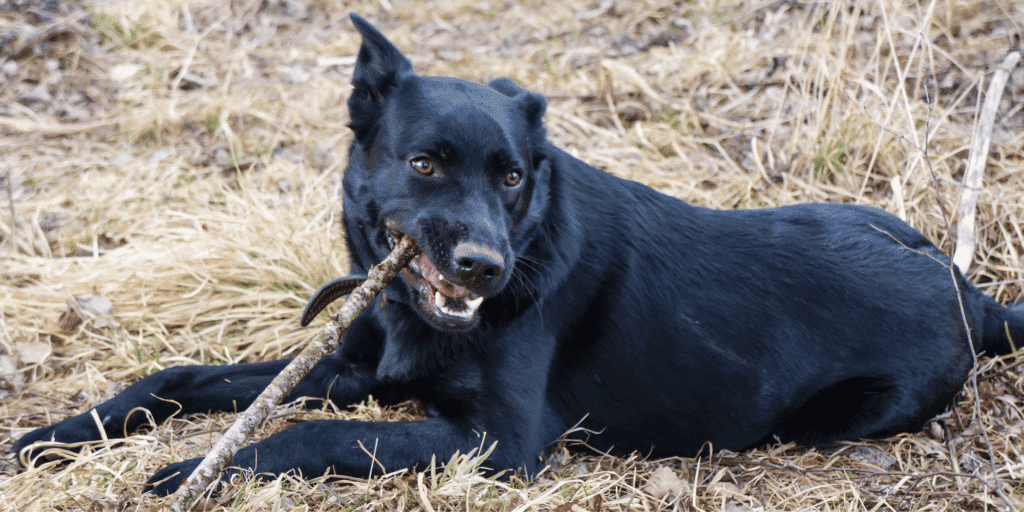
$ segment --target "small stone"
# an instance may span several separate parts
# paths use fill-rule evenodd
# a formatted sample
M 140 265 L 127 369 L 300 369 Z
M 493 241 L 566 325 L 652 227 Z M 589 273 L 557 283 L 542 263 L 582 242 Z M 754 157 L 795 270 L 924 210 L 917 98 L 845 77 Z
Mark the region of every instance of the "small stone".
M 17 74 L 19 69 L 17 62 L 13 60 L 6 60 L 0 67 L 0 72 L 8 76 L 13 76 Z
M 40 84 L 19 95 L 19 101 L 26 104 L 29 103 L 49 103 L 53 101 L 53 97 L 46 86 L 44 84 Z

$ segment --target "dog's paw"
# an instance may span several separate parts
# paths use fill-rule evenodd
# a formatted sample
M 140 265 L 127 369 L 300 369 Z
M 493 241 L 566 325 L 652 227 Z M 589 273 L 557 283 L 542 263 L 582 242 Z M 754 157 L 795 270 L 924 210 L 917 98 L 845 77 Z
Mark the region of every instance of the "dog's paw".
M 47 449 L 55 447 L 71 452 L 76 452 L 81 448 L 75 443 L 80 443 L 99 440 L 103 437 L 91 415 L 88 413 L 68 418 L 60 422 L 36 429 L 26 434 L 17 440 L 14 446 L 14 453 L 23 455 L 26 466 L 31 466 Z M 46 460 L 53 460 L 61 457 L 60 450 L 52 450 L 46 453 Z M 37 446 L 31 446 L 37 443 L 42 443 Z M 22 453 L 27 448 L 29 449 Z
M 170 464 L 159 470 L 146 482 L 146 492 L 152 493 L 161 496 L 166 496 L 171 494 L 176 491 L 181 484 L 188 478 L 203 459 L 201 457 Z
M 160 496 L 166 496 L 175 492 L 195 470 L 204 458 L 200 457 L 170 464 L 157 471 L 145 484 L 145 491 Z M 238 468 L 230 468 L 221 472 L 221 476 L 212 492 L 213 495 L 219 494 L 224 488 L 226 483 L 230 481 L 232 477 L 239 474 Z

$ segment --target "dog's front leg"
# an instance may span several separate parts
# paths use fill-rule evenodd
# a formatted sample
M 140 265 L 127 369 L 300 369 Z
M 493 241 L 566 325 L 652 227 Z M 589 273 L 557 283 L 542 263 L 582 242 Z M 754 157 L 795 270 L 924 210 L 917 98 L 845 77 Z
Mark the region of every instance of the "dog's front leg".
M 475 448 L 486 451 L 495 440 L 499 444 L 483 466 L 496 471 L 523 469 L 529 474 L 535 474 L 539 464 L 540 449 L 530 456 L 516 452 L 514 434 L 494 435 L 461 425 L 444 418 L 433 418 L 419 421 L 399 422 L 363 422 L 343 420 L 318 420 L 306 421 L 239 450 L 228 464 L 221 478 L 226 480 L 244 470 L 251 470 L 257 477 L 275 476 L 292 471 L 307 477 L 316 477 L 327 473 L 365 478 L 405 468 L 422 470 L 428 467 L 432 459 L 440 463 L 447 462 L 456 451 L 464 454 Z M 174 492 L 202 461 L 201 457 L 169 465 L 156 472 L 148 483 L 154 486 L 149 491 L 163 496 Z
M 119 438 L 133 432 L 148 421 L 144 408 L 152 415 L 155 422 L 159 423 L 176 414 L 243 411 L 286 365 L 288 360 L 270 362 L 215 366 L 186 366 L 169 368 L 153 374 L 133 384 L 113 398 L 81 414 L 30 432 L 19 439 L 15 446 L 16 453 L 38 441 L 50 441 L 66 444 L 98 440 L 104 438 Z M 340 361 L 340 356 L 334 354 L 322 360 L 286 399 L 290 401 L 306 396 L 325 399 L 329 389 L 333 399 L 346 400 L 342 406 L 359 401 L 368 391 L 372 380 L 359 374 Z M 28 451 L 28 458 L 33 459 L 40 453 L 41 448 Z
M 425 420 L 408 422 L 362 422 L 343 420 L 318 420 L 306 421 L 239 450 L 226 466 L 221 478 L 227 480 L 241 470 L 249 470 L 260 477 L 275 476 L 292 471 L 307 477 L 315 477 L 327 473 L 365 478 L 406 467 L 426 467 L 435 453 L 439 462 L 444 462 L 457 450 L 464 453 L 480 444 L 471 442 L 472 433 L 462 432 L 449 421 L 437 417 Z M 147 491 L 160 495 L 171 494 L 191 474 L 201 461 L 200 457 L 169 465 L 156 472 L 148 483 L 155 485 Z
M 523 469 L 527 475 L 535 475 L 540 467 L 540 457 L 545 448 L 565 431 L 566 425 L 548 402 L 546 373 L 553 349 L 553 337 L 533 327 L 525 330 L 508 330 L 509 339 L 501 339 L 477 357 L 469 355 L 435 370 L 421 380 L 408 382 L 406 387 L 417 389 L 414 395 L 432 404 L 437 417 L 420 421 L 400 422 L 362 422 L 342 420 L 307 421 L 239 450 L 221 477 L 228 477 L 242 470 L 252 470 L 255 475 L 278 475 L 292 470 L 312 478 L 328 473 L 364 478 L 406 468 L 423 470 L 433 460 L 446 463 L 456 451 L 466 454 L 475 447 L 485 451 L 496 441 L 496 446 L 483 466 L 494 471 Z M 197 458 L 166 466 L 150 479 L 152 493 L 167 494 L 172 493 L 202 460 Z

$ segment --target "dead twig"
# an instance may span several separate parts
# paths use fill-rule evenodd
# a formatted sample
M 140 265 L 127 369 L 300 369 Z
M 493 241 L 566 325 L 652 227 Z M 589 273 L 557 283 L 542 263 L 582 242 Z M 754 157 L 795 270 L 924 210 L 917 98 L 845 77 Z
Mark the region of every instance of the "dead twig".
M 336 349 L 345 330 L 391 280 L 419 251 L 410 238 L 405 235 L 384 261 L 370 269 L 366 281 L 351 293 L 337 314 L 313 341 L 298 356 L 293 359 L 227 431 L 174 495 L 170 510 L 174 512 L 182 512 L 188 510 L 200 494 L 219 478 L 221 472 L 241 446 L 267 418 L 271 412 L 307 373 L 325 356 Z
M 6 174 L 6 188 L 10 211 L 11 219 L 10 218 L 11 230 L 11 235 L 5 240 L 7 241 L 9 254 L 13 254 L 16 250 L 17 224 L 17 219 L 13 188 L 13 176 L 9 167 Z
M 976 206 L 989 151 L 992 131 L 999 104 L 1008 78 L 1020 60 L 1020 53 L 1015 51 L 1009 54 L 994 74 L 987 90 L 969 156 L 963 181 L 963 190 L 958 207 L 958 221 L 956 246 L 953 256 L 953 262 L 962 272 L 966 273 L 975 249 L 975 226 Z

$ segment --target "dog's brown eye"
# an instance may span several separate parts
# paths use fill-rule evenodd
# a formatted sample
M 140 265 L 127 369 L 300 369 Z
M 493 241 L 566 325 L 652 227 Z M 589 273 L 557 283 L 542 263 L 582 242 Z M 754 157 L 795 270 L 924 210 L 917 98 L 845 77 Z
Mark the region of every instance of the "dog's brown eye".
M 428 176 L 432 175 L 434 172 L 434 168 L 433 163 L 430 159 L 421 157 L 410 160 L 410 165 L 418 172 L 423 175 Z
M 504 182 L 505 186 L 510 187 L 514 187 L 519 184 L 522 178 L 522 172 L 516 169 L 509 172 L 506 176 Z

